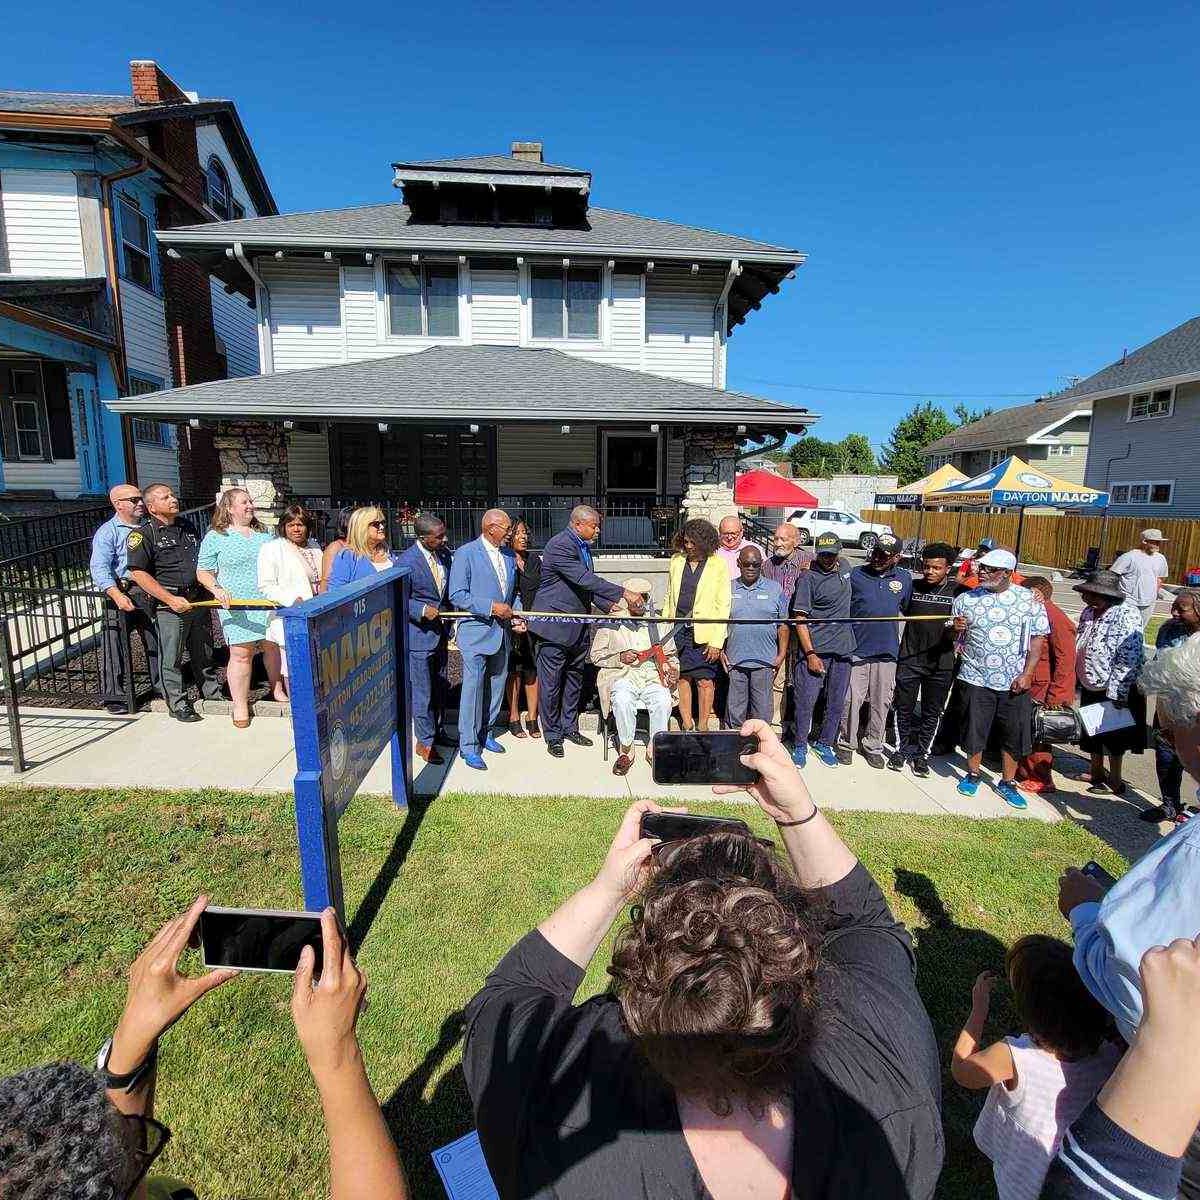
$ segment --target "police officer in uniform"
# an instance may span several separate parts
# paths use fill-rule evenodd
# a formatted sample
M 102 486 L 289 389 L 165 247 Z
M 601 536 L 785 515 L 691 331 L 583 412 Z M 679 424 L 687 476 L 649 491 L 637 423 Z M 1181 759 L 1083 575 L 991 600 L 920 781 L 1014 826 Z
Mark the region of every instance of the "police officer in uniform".
M 206 609 L 192 610 L 191 601 L 201 598 L 201 590 L 195 578 L 200 538 L 192 522 L 178 516 L 179 502 L 169 485 L 158 483 L 145 488 L 143 496 L 149 516 L 127 539 L 127 568 L 135 601 L 154 616 L 160 643 L 160 686 L 170 711 L 177 720 L 191 722 L 200 720 L 185 692 L 180 661 L 186 644 L 190 657 L 193 677 L 205 699 L 219 699 L 222 693 L 213 663 L 213 644 L 210 614 Z

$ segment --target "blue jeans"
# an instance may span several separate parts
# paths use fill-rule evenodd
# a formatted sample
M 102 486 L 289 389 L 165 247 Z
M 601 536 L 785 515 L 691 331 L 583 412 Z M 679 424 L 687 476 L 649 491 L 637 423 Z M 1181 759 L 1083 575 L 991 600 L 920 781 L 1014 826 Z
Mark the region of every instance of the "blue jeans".
M 1163 744 L 1156 736 L 1154 739 L 1156 772 L 1162 801 L 1166 804 L 1180 807 L 1183 770 L 1181 762 L 1173 749 Z
M 842 716 L 851 673 L 850 660 L 831 656 L 819 655 L 825 669 L 824 674 L 815 674 L 809 670 L 804 656 L 796 660 L 793 678 L 795 702 L 796 744 L 803 745 L 808 739 L 814 711 L 820 694 L 825 691 L 825 709 L 816 742 L 834 746 Z

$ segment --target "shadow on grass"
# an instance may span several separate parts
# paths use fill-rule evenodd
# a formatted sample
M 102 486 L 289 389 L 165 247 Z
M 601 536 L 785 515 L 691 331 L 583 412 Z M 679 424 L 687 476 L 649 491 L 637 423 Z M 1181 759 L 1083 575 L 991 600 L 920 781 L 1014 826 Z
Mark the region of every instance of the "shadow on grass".
M 1006 945 L 988 931 L 960 926 L 942 900 L 934 883 L 924 874 L 899 868 L 895 869 L 895 890 L 915 903 L 924 924 L 913 929 L 918 988 L 935 1029 L 943 1073 L 943 1120 L 947 1146 L 946 1163 L 936 1195 L 943 1200 L 990 1195 L 994 1189 L 989 1161 L 973 1145 L 972 1130 L 985 1093 L 970 1093 L 949 1079 L 949 1064 L 953 1045 L 970 1009 L 972 985 L 980 972 L 992 969 L 1003 979 Z M 995 988 L 987 1043 L 1013 1028 L 1013 1015 L 1008 1004 L 1007 987 Z
M 357 954 L 411 850 L 422 822 L 430 806 L 430 800 L 415 798 L 410 805 L 404 822 L 384 863 L 357 909 L 349 926 L 348 933 L 353 953 Z

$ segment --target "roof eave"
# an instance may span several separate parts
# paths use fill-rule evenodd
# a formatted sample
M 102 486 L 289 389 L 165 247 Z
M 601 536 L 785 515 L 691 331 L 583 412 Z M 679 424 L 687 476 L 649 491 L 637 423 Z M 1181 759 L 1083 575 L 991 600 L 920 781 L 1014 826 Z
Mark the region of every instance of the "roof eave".
M 1127 395 L 1137 392 L 1167 387 L 1173 387 L 1192 382 L 1200 382 L 1200 371 L 1193 371 L 1177 375 L 1124 384 L 1117 387 L 1073 394 L 1070 399 L 1074 401 L 1093 403 L 1099 401 Z
M 591 181 L 590 176 L 584 176 L 544 173 L 540 174 L 476 170 L 472 171 L 454 171 L 400 168 L 394 171 L 393 185 L 399 187 L 412 183 L 453 184 L 476 184 L 497 187 L 518 187 L 540 189 L 561 189 L 575 191 L 586 194 L 590 191 Z

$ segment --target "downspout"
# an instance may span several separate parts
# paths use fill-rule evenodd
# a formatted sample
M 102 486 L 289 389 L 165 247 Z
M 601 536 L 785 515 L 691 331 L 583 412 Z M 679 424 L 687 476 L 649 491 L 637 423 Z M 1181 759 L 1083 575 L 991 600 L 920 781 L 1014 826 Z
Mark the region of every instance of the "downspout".
M 226 254 L 237 260 L 255 285 L 259 317 L 258 325 L 261 374 L 273 374 L 273 349 L 270 331 L 270 302 L 269 289 L 245 253 L 241 242 L 235 242 L 231 251 L 227 249 Z
M 720 350 L 725 346 L 725 334 L 723 318 L 724 307 L 734 281 L 743 271 L 738 259 L 733 258 L 725 278 L 722 290 L 714 306 L 714 332 L 716 344 L 713 362 L 713 387 L 723 388 L 724 382 L 720 368 L 721 362 Z
M 1132 452 L 1132 442 L 1129 442 L 1124 453 L 1110 456 L 1107 461 L 1104 483 L 1106 491 L 1110 488 L 1111 467 L 1114 461 L 1121 461 L 1130 457 Z M 1107 531 L 1108 506 L 1106 505 L 1102 514 L 1102 520 L 1098 550 L 1098 566 L 1103 563 L 1104 547 Z
M 117 350 L 110 355 L 119 393 L 126 394 L 128 390 L 127 356 L 113 213 L 112 196 L 112 184 L 149 170 L 149 161 L 144 157 L 139 163 L 115 172 L 100 175 L 101 192 L 102 226 L 113 304 Z M 120 414 L 122 450 L 127 483 L 137 485 L 136 458 L 131 432 L 132 418 L 127 414 Z

